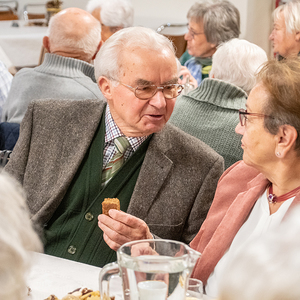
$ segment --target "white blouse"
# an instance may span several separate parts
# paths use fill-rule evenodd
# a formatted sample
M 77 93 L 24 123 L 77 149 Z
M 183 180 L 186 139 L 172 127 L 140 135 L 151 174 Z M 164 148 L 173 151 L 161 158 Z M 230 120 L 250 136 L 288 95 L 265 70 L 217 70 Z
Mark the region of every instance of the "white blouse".
M 234 258 L 237 252 L 248 242 L 252 239 L 256 238 L 278 226 L 281 222 L 289 207 L 295 197 L 290 198 L 283 203 L 276 212 L 271 215 L 270 214 L 269 206 L 267 198 L 267 190 L 259 197 L 247 219 L 237 233 L 232 242 L 231 245 L 227 251 L 219 261 L 208 279 L 205 289 L 207 296 L 213 298 L 217 298 L 218 294 L 218 287 L 220 280 L 225 272 L 227 263 Z

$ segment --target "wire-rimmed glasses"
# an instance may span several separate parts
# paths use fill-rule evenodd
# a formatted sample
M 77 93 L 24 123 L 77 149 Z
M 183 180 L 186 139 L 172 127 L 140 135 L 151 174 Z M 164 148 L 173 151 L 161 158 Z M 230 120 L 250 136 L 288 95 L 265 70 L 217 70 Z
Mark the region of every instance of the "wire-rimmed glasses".
M 183 85 L 177 84 L 168 84 L 160 86 L 152 85 L 138 85 L 138 86 L 134 88 L 126 84 L 116 80 L 118 82 L 129 89 L 134 93 L 136 97 L 142 100 L 148 100 L 151 98 L 160 90 L 162 91 L 165 98 L 168 99 L 172 99 L 177 97 L 181 93 L 184 88 Z

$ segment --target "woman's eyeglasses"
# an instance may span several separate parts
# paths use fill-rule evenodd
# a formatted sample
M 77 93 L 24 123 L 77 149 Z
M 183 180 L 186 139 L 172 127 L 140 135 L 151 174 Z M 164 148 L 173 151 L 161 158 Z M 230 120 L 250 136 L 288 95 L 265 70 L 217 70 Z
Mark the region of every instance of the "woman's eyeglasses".
M 258 113 L 252 113 L 246 112 L 248 111 L 244 109 L 240 109 L 239 112 L 239 118 L 241 126 L 245 126 L 246 122 L 247 118 L 248 120 L 247 116 L 250 115 L 258 117 L 270 117 L 270 116 Z

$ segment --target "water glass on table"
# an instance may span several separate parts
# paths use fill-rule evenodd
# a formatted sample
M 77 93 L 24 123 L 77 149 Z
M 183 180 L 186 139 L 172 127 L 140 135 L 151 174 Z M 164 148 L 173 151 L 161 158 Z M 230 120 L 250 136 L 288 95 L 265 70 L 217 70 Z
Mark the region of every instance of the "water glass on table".
M 203 298 L 203 286 L 202 281 L 193 278 L 189 278 L 188 287 L 187 286 L 186 296 L 186 300 L 202 300 Z

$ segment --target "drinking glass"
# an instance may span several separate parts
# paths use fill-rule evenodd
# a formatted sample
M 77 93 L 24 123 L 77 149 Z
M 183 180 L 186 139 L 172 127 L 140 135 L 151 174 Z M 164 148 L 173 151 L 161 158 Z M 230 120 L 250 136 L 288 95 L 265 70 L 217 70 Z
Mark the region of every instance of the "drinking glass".
M 203 286 L 202 281 L 193 278 L 189 278 L 188 285 L 186 293 L 186 300 L 196 300 L 203 299 Z

